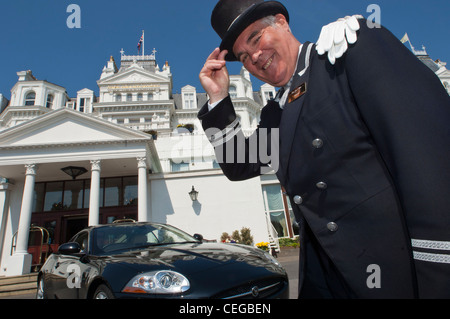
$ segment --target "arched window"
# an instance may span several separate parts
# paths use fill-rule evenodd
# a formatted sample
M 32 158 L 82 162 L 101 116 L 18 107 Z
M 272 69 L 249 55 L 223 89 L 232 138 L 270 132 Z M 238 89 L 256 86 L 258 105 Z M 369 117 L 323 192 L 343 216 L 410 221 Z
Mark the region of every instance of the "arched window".
M 28 93 L 27 94 L 25 98 L 25 105 L 29 106 L 34 105 L 35 105 L 36 93 L 33 91 L 32 91 Z
M 52 108 L 54 99 L 54 96 L 52 94 L 48 94 L 47 99 L 46 107 L 48 108 Z
M 127 98 L 126 96 L 127 101 L 130 101 L 128 102 L 132 101 L 132 94 L 127 94 Z
M 140 92 L 137 96 L 137 100 L 139 101 L 143 101 L 143 94 L 141 93 Z
M 116 94 L 115 99 L 116 102 L 120 102 L 122 99 L 122 98 L 121 94 Z

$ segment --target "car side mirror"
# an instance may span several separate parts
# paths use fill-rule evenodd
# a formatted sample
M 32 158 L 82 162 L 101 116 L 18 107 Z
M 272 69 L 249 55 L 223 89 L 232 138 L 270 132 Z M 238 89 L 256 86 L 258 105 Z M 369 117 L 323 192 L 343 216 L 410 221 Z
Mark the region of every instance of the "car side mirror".
M 81 248 L 79 244 L 75 242 L 68 242 L 70 243 L 65 243 L 58 247 L 58 253 L 60 253 L 66 255 L 71 255 L 78 254 L 81 250 Z
M 203 236 L 200 234 L 194 234 L 193 236 L 196 240 L 201 241 L 203 241 Z

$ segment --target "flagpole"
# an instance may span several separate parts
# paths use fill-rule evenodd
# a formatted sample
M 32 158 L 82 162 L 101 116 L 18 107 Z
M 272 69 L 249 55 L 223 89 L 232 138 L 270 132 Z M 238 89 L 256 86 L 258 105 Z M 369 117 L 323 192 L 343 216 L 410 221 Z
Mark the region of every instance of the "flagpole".
M 145 40 L 144 29 L 142 32 L 142 36 L 143 40 L 142 43 L 143 41 L 142 46 L 142 56 L 144 56 L 145 44 Z

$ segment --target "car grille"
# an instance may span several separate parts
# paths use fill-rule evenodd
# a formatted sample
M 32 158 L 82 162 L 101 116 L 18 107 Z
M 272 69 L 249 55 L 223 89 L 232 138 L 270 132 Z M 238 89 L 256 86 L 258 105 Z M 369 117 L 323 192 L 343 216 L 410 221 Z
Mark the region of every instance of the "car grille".
M 283 289 L 287 283 L 284 279 L 277 278 L 273 279 L 270 279 L 247 283 L 247 284 L 224 291 L 220 293 L 213 297 L 215 299 L 260 299 L 269 298 L 277 293 Z

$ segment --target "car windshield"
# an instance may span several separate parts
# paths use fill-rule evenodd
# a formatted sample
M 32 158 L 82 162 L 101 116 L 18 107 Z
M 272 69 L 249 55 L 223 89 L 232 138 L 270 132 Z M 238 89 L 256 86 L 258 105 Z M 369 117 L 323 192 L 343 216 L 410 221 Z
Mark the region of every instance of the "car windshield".
M 167 225 L 155 224 L 121 224 L 101 227 L 93 230 L 92 239 L 92 251 L 94 255 L 108 255 L 112 253 L 117 253 L 134 250 L 143 249 L 153 246 L 198 242 L 198 240 L 176 228 Z

